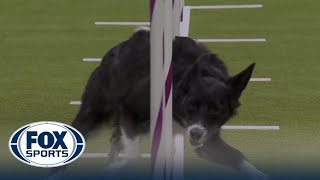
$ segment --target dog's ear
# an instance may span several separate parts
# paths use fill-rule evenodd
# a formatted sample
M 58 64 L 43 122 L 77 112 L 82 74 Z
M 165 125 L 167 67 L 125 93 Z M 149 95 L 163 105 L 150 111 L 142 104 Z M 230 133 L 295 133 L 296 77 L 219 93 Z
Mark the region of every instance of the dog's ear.
M 238 99 L 241 95 L 242 92 L 246 87 L 250 79 L 255 66 L 255 63 L 252 64 L 244 70 L 238 74 L 232 77 L 229 81 L 229 85 L 231 88 L 232 93 L 231 91 L 232 98 Z

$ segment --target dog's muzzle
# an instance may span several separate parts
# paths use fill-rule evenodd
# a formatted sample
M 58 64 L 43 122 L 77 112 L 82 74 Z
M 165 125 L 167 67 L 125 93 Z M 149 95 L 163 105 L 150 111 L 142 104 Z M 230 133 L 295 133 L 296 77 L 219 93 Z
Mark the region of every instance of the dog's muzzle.
M 206 133 L 207 135 L 207 131 L 203 126 L 199 125 L 193 125 L 188 128 L 189 141 L 191 145 L 195 147 L 202 146 L 203 142 L 204 144 Z

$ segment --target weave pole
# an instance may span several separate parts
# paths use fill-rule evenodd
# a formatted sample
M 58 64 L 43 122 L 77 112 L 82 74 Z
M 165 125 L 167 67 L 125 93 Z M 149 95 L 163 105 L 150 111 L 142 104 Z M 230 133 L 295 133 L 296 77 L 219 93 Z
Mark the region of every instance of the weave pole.
M 172 62 L 171 64 L 172 56 L 173 28 L 173 18 L 172 14 L 173 8 L 173 0 L 150 0 L 150 21 L 151 27 L 150 38 L 151 50 L 150 55 L 151 61 L 150 65 L 151 85 L 150 97 L 151 103 L 150 109 L 151 115 L 151 140 L 152 144 L 151 151 L 151 171 L 153 179 L 166 180 L 172 179 L 173 174 L 173 153 L 172 120 Z
M 172 21 L 173 25 L 173 32 L 174 36 L 179 36 L 181 35 L 180 30 L 180 23 L 183 19 L 182 13 L 184 4 L 184 0 L 173 0 L 173 15 L 172 13 L 173 19 Z

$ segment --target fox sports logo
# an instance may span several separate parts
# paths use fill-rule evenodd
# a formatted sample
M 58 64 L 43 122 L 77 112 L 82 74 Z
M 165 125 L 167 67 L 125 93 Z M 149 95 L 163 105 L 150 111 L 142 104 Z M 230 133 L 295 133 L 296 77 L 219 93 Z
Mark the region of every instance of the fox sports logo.
M 83 152 L 85 148 L 85 141 L 82 135 L 77 130 L 70 126 L 62 123 L 49 121 L 45 122 L 40 122 L 32 123 L 22 127 L 15 132 L 14 132 L 9 141 L 9 148 L 11 152 L 16 158 L 22 162 L 32 166 L 41 167 L 56 167 L 68 164 L 72 162 L 78 158 Z

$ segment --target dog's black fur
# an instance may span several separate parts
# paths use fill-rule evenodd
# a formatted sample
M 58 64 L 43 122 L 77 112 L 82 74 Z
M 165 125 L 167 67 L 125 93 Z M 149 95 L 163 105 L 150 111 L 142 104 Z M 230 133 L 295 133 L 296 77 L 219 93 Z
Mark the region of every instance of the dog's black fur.
M 195 150 L 200 156 L 215 162 L 241 170 L 241 164 L 245 159 L 242 153 L 226 144 L 220 137 L 220 127 L 228 121 L 232 116 L 236 114 L 236 109 L 240 106 L 239 99 L 241 94 L 247 85 L 255 65 L 253 64 L 237 75 L 232 77 L 228 73 L 226 66 L 217 55 L 210 53 L 208 50 L 191 39 L 186 37 L 176 37 L 173 46 L 173 54 L 172 58 L 173 68 L 173 118 L 182 126 L 187 128 L 193 124 L 201 124 L 208 132 L 202 139 L 197 142 L 190 138 L 191 145 L 196 145 Z M 99 67 L 96 68 L 89 79 L 82 98 L 82 104 L 79 112 L 72 124 L 76 128 L 86 137 L 92 131 L 99 127 L 103 122 L 107 122 L 111 119 L 116 119 L 116 127 L 113 135 L 111 139 L 111 148 L 109 160 L 113 161 L 123 146 L 121 142 L 121 133 L 120 128 L 123 129 L 128 137 L 133 138 L 150 130 L 150 32 L 141 30 L 134 33 L 128 40 L 121 43 L 110 50 L 104 57 Z

